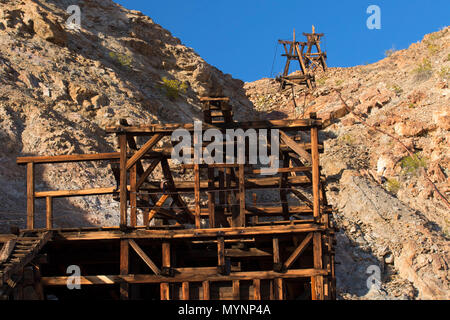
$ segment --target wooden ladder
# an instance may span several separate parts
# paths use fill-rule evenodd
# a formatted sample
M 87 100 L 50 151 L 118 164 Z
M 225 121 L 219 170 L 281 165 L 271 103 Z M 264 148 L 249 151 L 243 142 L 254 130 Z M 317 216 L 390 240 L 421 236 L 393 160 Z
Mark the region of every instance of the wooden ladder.
M 9 240 L 2 248 L 0 252 L 0 286 L 7 284 L 11 286 L 14 283 L 11 279 L 13 275 L 20 272 L 24 267 L 32 261 L 43 247 L 51 238 L 51 231 L 45 232 L 36 232 L 30 235 L 26 233 L 20 235 L 15 239 Z

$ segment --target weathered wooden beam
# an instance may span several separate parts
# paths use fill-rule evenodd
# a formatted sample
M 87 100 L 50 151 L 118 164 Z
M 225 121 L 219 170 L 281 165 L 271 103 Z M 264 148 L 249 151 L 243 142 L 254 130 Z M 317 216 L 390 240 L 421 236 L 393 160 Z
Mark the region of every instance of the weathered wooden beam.
M 194 192 L 195 212 L 195 227 L 199 230 L 201 226 L 200 223 L 200 210 L 201 212 L 200 203 L 200 170 L 198 164 L 194 164 Z
M 322 236 L 320 232 L 314 232 L 313 237 L 313 252 L 314 268 L 318 268 L 321 269 L 323 265 L 322 256 L 322 245 L 321 236 Z M 314 286 L 315 292 L 315 296 L 317 300 L 322 300 L 324 299 L 323 284 L 324 277 L 320 275 L 316 275 L 318 276 L 314 276 L 315 283 Z
M 260 283 L 260 279 L 253 279 L 253 287 L 254 291 L 253 300 L 261 300 L 261 292 Z
M 292 130 L 308 129 L 312 126 L 321 125 L 321 120 L 301 119 L 295 120 L 261 120 L 245 122 L 236 122 L 211 125 L 213 124 L 202 123 L 202 131 L 214 128 L 221 130 L 232 129 L 241 129 L 245 130 L 250 128 L 257 129 L 269 129 Z M 174 131 L 178 129 L 184 129 L 190 132 L 194 132 L 194 123 L 185 124 L 175 123 L 173 124 L 155 124 L 130 127 L 120 126 L 110 126 L 106 127 L 106 133 L 128 133 L 136 135 L 141 134 L 147 135 L 150 134 L 160 134 L 169 135 Z
M 127 163 L 127 138 L 125 134 L 120 134 L 119 137 L 120 159 L 120 184 L 119 188 L 120 194 L 120 228 L 126 228 L 127 224 L 127 167 L 126 169 Z
M 255 271 L 233 272 L 228 275 L 217 274 L 217 270 L 185 273 L 176 274 L 172 277 L 161 276 L 145 274 L 113 275 L 80 276 L 80 285 L 111 285 L 125 281 L 132 284 L 159 283 L 178 283 L 186 281 L 195 282 L 212 281 L 210 282 L 241 280 L 246 281 L 251 281 L 255 279 L 259 279 L 263 280 L 279 278 L 285 279 L 302 278 L 307 278 L 313 276 L 324 276 L 328 274 L 328 271 L 324 269 L 315 269 L 311 268 L 307 269 L 288 270 L 284 273 L 280 273 L 272 271 Z M 42 282 L 44 286 L 66 286 L 69 276 L 58 276 L 56 277 L 42 277 Z
M 218 237 L 217 240 L 217 246 L 218 266 L 218 270 L 220 274 L 224 274 L 226 273 L 225 256 L 225 249 L 224 238 L 222 237 Z
M 318 130 L 316 126 L 311 129 L 311 142 L 312 148 L 311 147 L 312 162 L 312 175 L 313 197 L 313 205 L 314 217 L 319 220 L 321 216 L 320 205 L 320 183 L 321 185 L 320 176 L 320 168 L 318 146 Z
M 306 223 L 304 224 L 282 225 L 264 226 L 237 228 L 219 228 L 197 229 L 165 230 L 146 230 L 138 229 L 125 234 L 118 230 L 92 231 L 76 231 L 56 232 L 55 237 L 61 240 L 86 240 L 119 239 L 125 237 L 131 239 L 172 239 L 207 238 L 214 238 L 222 236 L 233 237 L 269 236 L 274 234 L 278 235 L 295 234 L 300 233 L 326 230 L 325 226 L 314 223 Z
M 129 176 L 130 182 L 130 195 L 129 193 L 130 199 L 129 201 L 130 205 L 130 226 L 132 227 L 136 227 L 137 223 L 137 190 L 136 186 L 137 182 L 137 163 L 131 167 Z
M 290 148 L 301 157 L 309 163 L 313 162 L 312 161 L 312 157 L 310 153 L 309 153 L 290 137 L 285 133 L 282 131 L 279 132 L 281 140 Z
M 72 197 L 86 196 L 103 195 L 118 193 L 116 187 L 104 187 L 102 188 L 96 188 L 77 190 L 67 190 L 45 191 L 39 191 L 35 192 L 35 198 L 44 198 L 51 197 L 53 198 Z M 129 190 L 131 186 L 127 186 L 127 190 Z
M 181 299 L 184 300 L 189 300 L 189 282 L 182 282 L 182 295 Z
M 233 300 L 240 300 L 240 284 L 239 280 L 233 280 L 232 283 L 232 292 Z
M 35 192 L 34 169 L 34 163 L 27 163 L 27 229 L 34 229 L 35 217 Z
M 295 262 L 304 250 L 305 250 L 307 246 L 310 242 L 313 236 L 313 233 L 308 233 L 308 234 L 305 238 L 299 245 L 285 262 L 283 265 L 283 269 L 289 269 Z
M 129 273 L 129 240 L 125 239 L 120 241 L 120 275 L 128 275 Z M 127 300 L 130 298 L 129 295 L 129 288 L 130 288 L 129 284 L 125 281 L 120 281 L 120 296 L 121 300 Z
M 126 166 L 126 170 L 128 170 L 139 160 L 149 151 L 163 138 L 163 134 L 155 134 L 127 161 Z
M 62 155 L 54 156 L 36 156 L 18 157 L 16 160 L 16 164 L 22 165 L 30 163 L 41 164 L 69 162 L 95 161 L 108 161 L 120 159 L 120 152 L 114 152 L 112 153 L 85 154 Z
M 150 165 L 149 166 L 139 178 L 139 179 L 136 185 L 136 189 L 139 189 L 144 182 L 146 181 L 149 176 L 154 170 L 159 163 L 160 161 L 160 159 L 153 159 Z
M 280 272 L 282 264 L 281 263 L 280 254 L 279 239 L 278 237 L 274 237 L 272 240 L 273 244 L 273 267 L 275 271 Z
M 48 229 L 52 229 L 53 227 L 53 202 L 52 197 L 48 197 L 50 196 L 46 197 L 46 228 Z
M 161 273 L 160 269 L 156 266 L 156 265 L 140 247 L 133 239 L 129 239 L 129 243 L 130 245 L 134 250 L 147 265 L 156 275 L 160 275 Z
M 210 300 L 210 285 L 209 281 L 203 281 L 202 283 L 203 295 L 202 300 Z

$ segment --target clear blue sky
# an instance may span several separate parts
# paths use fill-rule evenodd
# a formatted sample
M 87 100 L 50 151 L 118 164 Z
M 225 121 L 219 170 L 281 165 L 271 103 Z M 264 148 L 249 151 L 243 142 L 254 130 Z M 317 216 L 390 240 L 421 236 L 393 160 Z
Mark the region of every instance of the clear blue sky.
M 403 49 L 422 39 L 425 34 L 436 31 L 450 24 L 450 0 L 340 0 L 305 1 L 301 0 L 189 0 L 150 1 L 136 0 L 114 0 L 127 8 L 141 11 L 181 40 L 186 46 L 191 47 L 209 63 L 237 78 L 247 81 L 252 81 L 270 76 L 278 39 L 291 39 L 293 27 L 300 36 L 304 32 L 310 32 L 313 23 L 317 32 L 326 34 L 322 45 L 328 54 L 328 65 L 334 67 L 344 67 L 376 62 L 384 57 L 385 51 L 390 48 Z M 369 30 L 365 24 L 369 16 L 366 12 L 367 7 L 372 4 L 381 7 L 381 30 Z M 283 48 L 279 45 L 272 75 L 280 73 L 285 62 L 280 55 Z

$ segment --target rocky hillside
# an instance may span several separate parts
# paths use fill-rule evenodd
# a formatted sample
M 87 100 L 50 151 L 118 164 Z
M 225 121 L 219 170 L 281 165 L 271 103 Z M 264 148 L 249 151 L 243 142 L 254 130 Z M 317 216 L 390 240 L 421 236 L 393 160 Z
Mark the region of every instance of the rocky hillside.
M 317 75 L 317 88 L 311 91 L 298 87 L 281 92 L 275 79 L 265 79 L 245 84 L 247 94 L 257 110 L 264 112 L 271 118 L 300 118 L 314 111 L 323 119 L 326 129 L 321 137 L 325 144 L 325 153 L 321 159 L 322 170 L 328 177 L 327 196 L 336 209 L 335 219 L 339 228 L 337 258 L 338 289 L 343 297 L 396 298 L 450 298 L 449 257 L 450 209 L 427 178 L 431 180 L 444 197 L 450 199 L 450 91 L 448 84 L 450 73 L 450 27 L 426 36 L 422 41 L 411 45 L 408 49 L 388 53 L 388 57 L 374 64 L 347 68 L 331 68 Z M 366 272 L 368 265 L 378 265 L 382 271 L 383 289 L 379 292 L 367 292 L 366 280 L 369 276 Z M 412 155 L 407 152 L 401 142 L 411 151 Z M 340 99 L 338 90 L 347 105 Z
M 14 163 L 17 156 L 30 155 L 111 152 L 117 149 L 115 137 L 105 135 L 103 128 L 125 117 L 129 123 L 188 122 L 201 117 L 199 99 L 203 95 L 224 95 L 230 97 L 237 119 L 274 118 L 299 118 L 314 111 L 324 120 L 327 127 L 321 136 L 326 150 L 321 159 L 323 171 L 329 178 L 327 190 L 329 200 L 336 209 L 334 219 L 338 227 L 337 268 L 338 291 L 341 298 L 417 299 L 450 298 L 449 255 L 449 210 L 424 175 L 424 170 L 444 196 L 449 197 L 450 129 L 449 79 L 450 59 L 450 28 L 431 34 L 408 49 L 396 52 L 378 63 L 350 68 L 332 68 L 317 76 L 317 88 L 311 92 L 301 88 L 294 89 L 295 106 L 291 90 L 280 93 L 278 85 L 272 78 L 245 84 L 211 66 L 167 31 L 139 12 L 128 10 L 108 0 L 0 0 L 0 232 L 9 230 L 10 225 L 25 225 L 25 170 Z M 63 164 L 49 167 L 37 166 L 37 190 L 107 186 L 115 184 L 107 164 Z M 55 225 L 61 227 L 73 225 L 118 225 L 118 205 L 107 197 L 55 200 Z M 371 264 L 380 267 L 382 289 L 368 291 L 366 283 Z M 80 28 L 67 28 L 66 22 L 70 15 L 66 9 L 76 3 L 82 12 Z M 37 226 L 43 226 L 44 203 L 37 202 Z M 390 135 L 397 137 L 416 154 L 412 157 Z M 337 88 L 355 114 L 350 113 L 339 98 Z
M 9 223 L 23 225 L 25 205 L 25 170 L 15 165 L 15 157 L 21 155 L 47 155 L 81 153 L 108 152 L 117 150 L 115 137 L 105 135 L 103 128 L 110 124 L 117 124 L 120 118 L 125 118 L 129 123 L 190 122 L 201 117 L 199 96 L 224 95 L 230 97 L 236 117 L 240 119 L 255 118 L 252 106 L 245 94 L 242 81 L 234 79 L 208 64 L 190 48 L 142 13 L 128 10 L 108 0 L 59 1 L 47 0 L 0 0 L 0 216 L 0 228 L 7 232 Z M 105 164 L 87 164 L 80 165 L 37 166 L 37 189 L 64 189 L 113 185 L 113 178 Z M 98 200 L 78 198 L 69 201 L 56 200 L 55 211 L 68 213 L 57 217 L 55 223 L 60 226 L 76 223 L 118 225 L 116 205 L 106 198 Z M 81 10 L 81 28 L 67 28 L 66 23 L 70 15 L 66 11 L 69 6 L 76 4 Z M 43 224 L 44 203 L 37 202 L 38 226 Z M 92 177 L 99 171 L 102 173 L 97 185 Z

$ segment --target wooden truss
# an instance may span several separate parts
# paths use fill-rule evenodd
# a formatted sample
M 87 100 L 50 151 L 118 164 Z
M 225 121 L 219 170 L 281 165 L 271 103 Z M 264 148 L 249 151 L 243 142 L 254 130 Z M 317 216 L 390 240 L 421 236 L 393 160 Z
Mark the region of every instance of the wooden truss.
M 246 163 L 193 163 L 175 164 L 170 159 L 174 149 L 170 137 L 177 128 L 194 133 L 195 124 L 158 124 L 131 126 L 123 120 L 120 125 L 106 128 L 107 133 L 117 135 L 120 151 L 108 154 L 23 157 L 17 159 L 17 163 L 27 167 L 27 232 L 54 232 L 44 249 L 56 266 L 42 266 L 42 284 L 45 292 L 70 297 L 70 292 L 64 289 L 68 277 L 57 272 L 69 260 L 89 271 L 81 277 L 81 285 L 89 291 L 90 285 L 118 286 L 116 298 L 205 299 L 294 299 L 302 295 L 307 299 L 335 299 L 333 232 L 328 219 L 332 209 L 327 205 L 324 189 L 325 178 L 320 175 L 319 154 L 323 149 L 318 136 L 322 122 L 311 113 L 310 119 L 234 122 L 228 98 L 202 98 L 204 118 L 202 133 L 211 128 L 224 132 L 228 129 L 279 129 L 280 165 L 277 174 L 270 176 L 262 175 L 261 166 L 248 163 L 249 151 L 245 150 Z M 34 167 L 38 164 L 105 160 L 110 162 L 112 171 L 117 180 L 116 186 L 77 190 L 35 191 Z M 120 226 L 114 227 L 72 229 L 54 229 L 53 199 L 80 196 L 93 196 L 111 194 L 119 203 Z M 46 225 L 40 229 L 35 226 L 35 199 L 46 199 Z M 194 140 L 189 150 L 193 153 L 196 143 L 204 150 L 207 145 Z M 264 201 L 265 194 L 273 193 L 275 201 Z M 236 149 L 237 141 L 224 141 L 222 146 L 230 145 Z M 117 267 L 118 273 L 110 273 Z
M 285 56 L 287 60 L 283 72 L 282 76 L 276 79 L 281 83 L 281 88 L 284 89 L 288 85 L 292 85 L 296 84 L 301 85 L 305 85 L 310 89 L 315 86 L 315 79 L 314 74 L 317 68 L 321 66 L 325 72 L 327 68 L 326 61 L 326 53 L 321 51 L 320 41 L 324 34 L 322 33 L 315 33 L 315 29 L 313 25 L 312 33 L 302 33 L 308 40 L 305 42 L 296 41 L 295 29 L 294 29 L 292 41 L 280 40 L 278 42 L 283 45 L 285 53 L 281 56 Z M 289 76 L 289 70 L 291 61 L 298 61 L 300 69 L 299 70 L 300 74 L 293 75 Z

